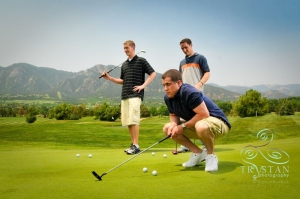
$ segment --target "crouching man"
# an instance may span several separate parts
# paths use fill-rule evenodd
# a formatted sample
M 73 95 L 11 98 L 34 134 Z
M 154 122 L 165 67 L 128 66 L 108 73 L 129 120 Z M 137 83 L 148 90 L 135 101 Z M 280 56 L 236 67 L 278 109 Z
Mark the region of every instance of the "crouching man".
M 163 128 L 163 132 L 176 142 L 187 147 L 192 153 L 190 159 L 181 165 L 185 167 L 195 167 L 199 162 L 206 161 L 205 171 L 210 172 L 218 170 L 218 159 L 214 151 L 214 139 L 225 135 L 231 130 L 231 125 L 223 112 L 213 101 L 202 93 L 198 91 L 195 87 L 188 84 L 183 84 L 181 74 L 178 70 L 172 69 L 165 72 L 162 76 L 162 83 L 166 92 L 164 99 L 170 114 L 170 123 L 167 123 Z M 194 144 L 190 139 L 200 139 L 204 144 L 207 150 L 204 151 Z M 181 123 L 179 118 L 183 118 L 186 122 Z

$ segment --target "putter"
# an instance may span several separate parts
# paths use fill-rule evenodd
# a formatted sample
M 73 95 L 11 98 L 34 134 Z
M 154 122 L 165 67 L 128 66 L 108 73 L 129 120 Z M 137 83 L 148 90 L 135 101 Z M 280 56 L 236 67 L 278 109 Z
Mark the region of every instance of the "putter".
M 122 63 L 116 66 L 107 72 L 108 73 L 109 73 L 115 69 L 116 68 L 122 65 L 124 62 L 122 62 Z M 146 53 L 146 51 L 144 50 L 139 51 L 137 54 L 140 54 L 141 52 Z M 99 78 L 99 79 L 103 77 L 103 76 L 102 74 Z
M 171 137 L 172 136 L 168 136 L 159 141 L 155 143 L 149 147 L 141 151 L 137 154 L 125 161 L 116 166 L 104 173 L 100 176 L 94 171 L 92 171 L 92 173 L 97 179 L 101 181 L 103 176 L 107 174 L 117 168 L 129 161 L 136 157 L 137 156 L 141 154 L 154 146 L 162 142 Z
M 178 154 L 177 149 L 177 141 L 176 143 L 176 149 L 172 151 L 173 155 L 177 155 Z
M 172 151 L 173 155 L 177 155 L 178 154 L 177 147 L 177 142 L 176 144 L 176 149 Z M 194 144 L 196 144 L 195 138 L 194 140 Z

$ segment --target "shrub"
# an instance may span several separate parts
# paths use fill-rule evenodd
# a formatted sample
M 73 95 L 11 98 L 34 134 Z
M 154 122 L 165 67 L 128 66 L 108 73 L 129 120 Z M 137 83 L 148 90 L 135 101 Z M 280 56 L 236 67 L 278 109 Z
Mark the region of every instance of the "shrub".
M 27 115 L 26 118 L 26 122 L 29 123 L 34 123 L 36 120 L 36 116 L 34 115 Z

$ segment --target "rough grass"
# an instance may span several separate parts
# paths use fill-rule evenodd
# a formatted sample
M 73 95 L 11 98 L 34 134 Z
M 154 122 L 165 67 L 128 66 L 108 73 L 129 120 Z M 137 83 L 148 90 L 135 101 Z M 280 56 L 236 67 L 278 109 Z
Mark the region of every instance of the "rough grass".
M 128 131 L 126 127 L 122 127 L 120 121 L 112 122 L 104 122 L 88 117 L 73 121 L 58 121 L 54 119 L 50 119 L 38 117 L 36 122 L 32 124 L 27 124 L 24 117 L 10 117 L 6 118 L 0 118 L 1 131 L 0 136 L 0 143 L 12 142 L 18 142 L 25 145 L 46 144 L 61 146 L 67 145 L 74 146 L 106 148 L 110 147 L 117 148 L 123 148 L 128 146 L 130 141 Z M 269 129 L 273 132 L 276 139 L 286 139 L 300 136 L 299 132 L 300 126 L 300 112 L 293 116 L 278 116 L 274 114 L 269 114 L 262 117 L 251 117 L 247 118 L 233 117 L 228 117 L 232 125 L 232 130 L 224 137 L 216 140 L 216 145 L 221 144 L 243 143 L 252 142 L 257 140 L 256 135 L 261 129 Z M 151 118 L 146 118 L 141 121 L 140 132 L 140 146 L 145 147 L 151 145 L 164 137 L 162 130 L 163 125 L 169 121 L 169 117 L 155 117 Z M 163 147 L 173 147 L 174 143 L 169 141 L 159 144 Z

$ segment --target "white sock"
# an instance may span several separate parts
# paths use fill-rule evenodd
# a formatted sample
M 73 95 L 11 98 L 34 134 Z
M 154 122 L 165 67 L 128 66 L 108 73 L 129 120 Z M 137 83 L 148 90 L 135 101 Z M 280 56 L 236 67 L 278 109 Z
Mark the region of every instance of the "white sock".
M 135 145 L 138 149 L 139 147 L 139 145 L 137 144 L 132 144 Z

